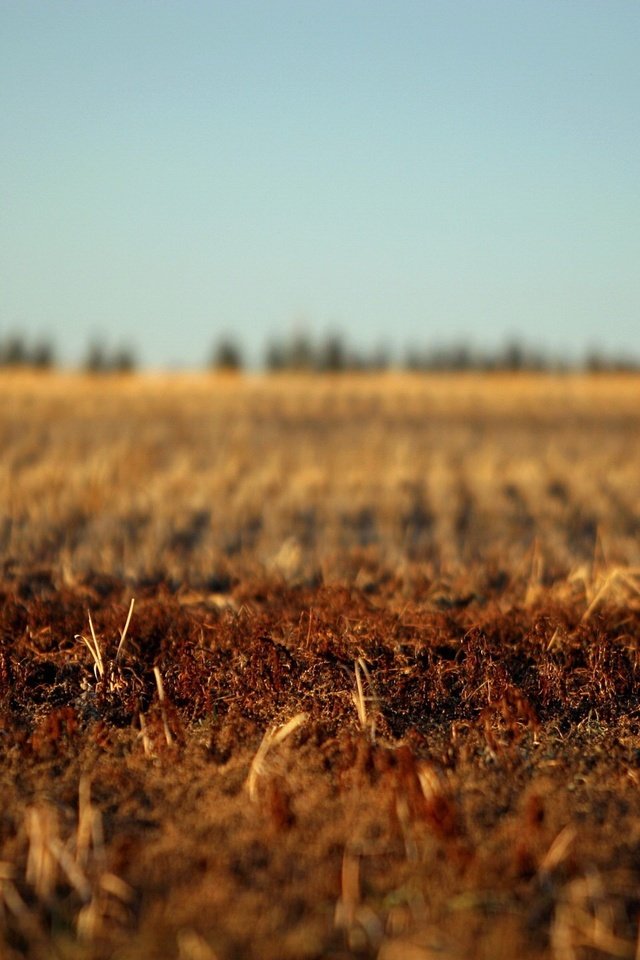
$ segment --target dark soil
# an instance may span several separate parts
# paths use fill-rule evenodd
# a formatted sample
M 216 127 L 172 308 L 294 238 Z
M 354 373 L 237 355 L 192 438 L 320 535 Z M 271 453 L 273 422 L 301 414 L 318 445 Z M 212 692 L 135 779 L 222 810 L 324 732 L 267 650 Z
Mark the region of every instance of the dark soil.
M 132 585 L 101 576 L 64 587 L 44 568 L 6 578 L 0 596 L 0 744 L 2 748 L 0 835 L 0 956 L 8 958 L 176 958 L 180 960 L 374 957 L 387 960 L 635 957 L 640 907 L 640 722 L 638 717 L 640 612 L 604 603 L 585 618 L 585 603 L 542 589 L 526 604 L 505 575 L 473 581 L 463 590 L 415 579 L 410 585 L 372 574 L 362 587 L 288 585 L 275 579 L 228 583 L 214 596 L 160 583 Z M 103 659 L 99 670 L 90 651 L 90 614 Z M 121 650 L 117 652 L 132 595 L 137 601 Z

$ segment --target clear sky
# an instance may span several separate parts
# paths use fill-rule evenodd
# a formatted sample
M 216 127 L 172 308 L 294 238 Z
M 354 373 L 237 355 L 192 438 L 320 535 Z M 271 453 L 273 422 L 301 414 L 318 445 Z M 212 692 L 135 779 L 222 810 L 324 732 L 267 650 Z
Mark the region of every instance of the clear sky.
M 640 354 L 640 2 L 626 0 L 197 0 L 0 0 L 0 334 L 51 335 L 62 358 L 75 363 L 98 333 L 113 346 L 126 341 L 148 365 L 201 365 L 219 334 L 233 330 L 256 358 L 268 337 L 302 325 L 319 335 L 338 328 L 361 348 L 469 340 L 488 349 L 514 336 L 540 348 L 580 355 L 591 346 Z

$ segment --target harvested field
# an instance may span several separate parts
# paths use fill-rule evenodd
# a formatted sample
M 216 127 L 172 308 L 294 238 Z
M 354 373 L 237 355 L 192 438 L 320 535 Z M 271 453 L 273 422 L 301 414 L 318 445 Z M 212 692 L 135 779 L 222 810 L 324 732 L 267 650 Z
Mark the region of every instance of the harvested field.
M 238 960 L 374 957 L 378 960 L 587 960 L 640 957 L 640 381 L 633 377 L 359 377 L 320 378 L 108 377 L 6 374 L 0 378 L 0 745 L 0 957 L 16 958 Z

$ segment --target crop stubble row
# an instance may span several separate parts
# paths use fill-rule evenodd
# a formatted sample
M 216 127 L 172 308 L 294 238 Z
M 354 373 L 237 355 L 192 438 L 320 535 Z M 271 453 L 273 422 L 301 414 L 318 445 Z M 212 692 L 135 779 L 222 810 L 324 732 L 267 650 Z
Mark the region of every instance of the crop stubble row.
M 639 391 L 634 379 L 479 378 L 296 380 L 154 378 L 113 381 L 12 377 L 1 383 L 0 441 L 3 453 L 0 469 L 0 555 L 5 561 L 58 567 L 68 577 L 98 570 L 133 579 L 161 576 L 203 584 L 219 575 L 253 575 L 258 569 L 277 570 L 287 579 L 350 576 L 360 557 L 392 571 L 404 563 L 429 565 L 436 573 L 490 561 L 508 570 L 523 560 L 535 542 L 550 576 L 563 576 L 592 557 L 598 535 L 612 563 L 638 565 L 640 517 Z

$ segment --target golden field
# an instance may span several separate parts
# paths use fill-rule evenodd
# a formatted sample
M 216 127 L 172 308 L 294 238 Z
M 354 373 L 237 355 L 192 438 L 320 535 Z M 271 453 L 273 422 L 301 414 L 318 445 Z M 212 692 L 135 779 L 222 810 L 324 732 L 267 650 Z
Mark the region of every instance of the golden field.
M 463 376 L 228 377 L 151 375 L 116 378 L 19 374 L 0 377 L 1 499 L 3 505 L 1 555 L 17 563 L 49 565 L 69 579 L 97 569 L 124 578 L 164 576 L 202 585 L 215 576 L 280 569 L 285 579 L 319 576 L 329 581 L 352 576 L 359 562 L 391 569 L 417 564 L 438 575 L 489 562 L 511 573 L 536 545 L 539 565 L 551 577 L 563 576 L 593 558 L 596 540 L 611 564 L 637 566 L 640 513 L 640 381 L 633 377 Z

